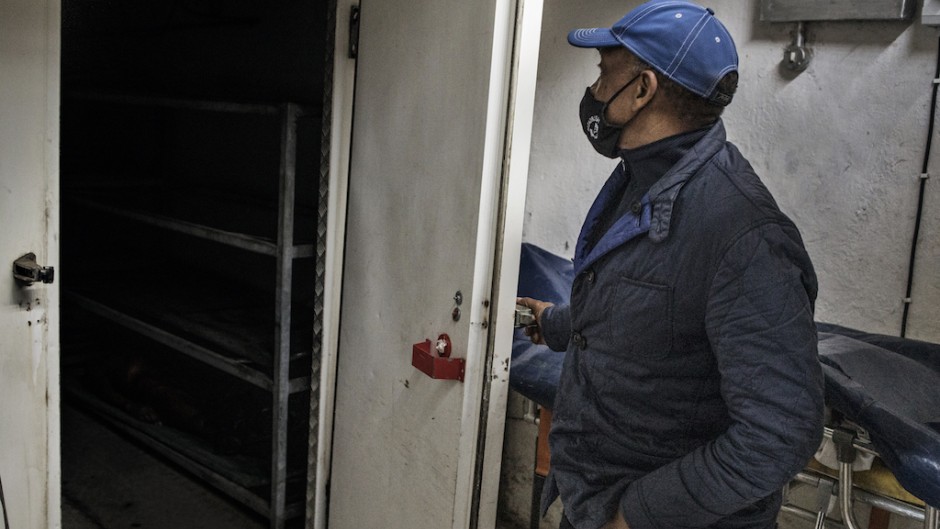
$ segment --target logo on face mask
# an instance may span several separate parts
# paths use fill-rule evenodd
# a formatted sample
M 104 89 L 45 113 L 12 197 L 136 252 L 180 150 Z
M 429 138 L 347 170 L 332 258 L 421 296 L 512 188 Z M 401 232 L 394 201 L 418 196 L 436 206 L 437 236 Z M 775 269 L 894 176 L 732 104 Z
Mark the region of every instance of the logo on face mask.
M 599 135 L 600 124 L 601 120 L 599 115 L 594 115 L 587 120 L 586 129 L 590 135 L 594 139 L 598 139 Z
M 587 87 L 579 107 L 579 115 L 584 132 L 591 144 L 598 153 L 610 158 L 616 158 L 620 149 L 618 144 L 625 125 L 613 125 L 607 122 L 604 116 L 610 103 L 614 101 L 622 92 L 643 74 L 638 74 L 615 92 L 607 102 L 597 100 L 593 95 L 591 87 Z

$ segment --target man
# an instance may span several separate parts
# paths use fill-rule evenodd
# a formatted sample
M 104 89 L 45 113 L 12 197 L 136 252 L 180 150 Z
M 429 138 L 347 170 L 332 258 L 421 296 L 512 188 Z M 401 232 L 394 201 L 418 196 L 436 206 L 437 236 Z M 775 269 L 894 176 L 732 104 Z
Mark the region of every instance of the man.
M 527 298 L 519 300 L 534 311 L 538 324 L 528 332 L 533 340 L 567 352 L 554 408 L 550 442 L 552 463 L 543 498 L 543 512 L 560 495 L 565 510 L 562 528 L 772 528 L 781 503 L 781 487 L 807 463 L 821 440 L 823 396 L 813 312 L 818 283 L 796 226 L 783 214 L 741 153 L 727 141 L 720 114 L 733 97 L 737 82 L 737 54 L 732 38 L 711 11 L 684 1 L 654 1 L 639 6 L 611 27 L 572 31 L 567 38 L 572 45 L 600 50 L 600 76 L 586 92 L 579 108 L 584 132 L 601 155 L 621 159 L 590 210 L 577 243 L 570 305 L 558 306 Z

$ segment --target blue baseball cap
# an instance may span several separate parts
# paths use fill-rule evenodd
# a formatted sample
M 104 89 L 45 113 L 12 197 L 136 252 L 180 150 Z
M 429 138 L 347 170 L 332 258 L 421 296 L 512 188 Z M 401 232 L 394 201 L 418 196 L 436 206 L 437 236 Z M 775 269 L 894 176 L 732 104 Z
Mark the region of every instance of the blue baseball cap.
M 732 96 L 715 90 L 719 81 L 727 74 L 738 69 L 738 55 L 731 35 L 711 10 L 686 1 L 668 0 L 652 0 L 635 8 L 609 28 L 575 29 L 568 34 L 568 41 L 571 45 L 584 48 L 623 47 L 676 83 L 717 105 L 725 106 L 731 102 Z

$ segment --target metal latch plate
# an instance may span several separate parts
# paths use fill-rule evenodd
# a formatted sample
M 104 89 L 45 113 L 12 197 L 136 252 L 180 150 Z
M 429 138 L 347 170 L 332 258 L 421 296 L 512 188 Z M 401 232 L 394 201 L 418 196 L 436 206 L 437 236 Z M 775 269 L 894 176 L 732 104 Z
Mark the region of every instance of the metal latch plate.
M 54 267 L 39 266 L 36 261 L 36 255 L 31 252 L 20 257 L 13 262 L 13 275 L 16 280 L 27 285 L 30 285 L 38 281 L 47 284 L 54 282 Z

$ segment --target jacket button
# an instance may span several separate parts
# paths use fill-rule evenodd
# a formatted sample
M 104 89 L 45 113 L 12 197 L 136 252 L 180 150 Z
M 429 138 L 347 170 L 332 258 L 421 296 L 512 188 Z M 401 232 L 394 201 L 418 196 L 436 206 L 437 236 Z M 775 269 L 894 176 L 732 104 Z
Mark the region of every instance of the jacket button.
M 587 345 L 586 339 L 578 332 L 574 332 L 572 338 L 573 342 L 577 347 L 581 349 L 585 349 Z
M 642 211 L 643 207 L 641 202 L 637 201 L 631 205 L 631 210 L 634 214 L 639 215 Z
M 586 279 L 589 283 L 593 283 L 595 279 L 595 273 L 593 269 L 591 269 L 586 272 Z

